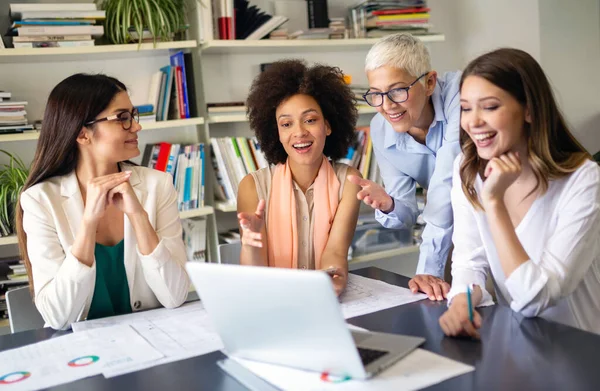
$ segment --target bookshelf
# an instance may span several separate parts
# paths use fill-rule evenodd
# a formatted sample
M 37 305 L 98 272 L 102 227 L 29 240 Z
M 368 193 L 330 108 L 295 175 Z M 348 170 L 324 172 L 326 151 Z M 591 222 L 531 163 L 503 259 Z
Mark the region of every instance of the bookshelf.
M 197 41 L 193 40 L 187 40 L 185 41 L 161 42 L 155 44 L 151 43 L 135 44 L 109 45 L 102 45 L 86 47 L 69 47 L 47 48 L 22 48 L 16 49 L 12 48 L 4 49 L 0 49 L 0 62 L 24 62 L 37 61 L 40 57 L 45 61 L 86 60 L 95 60 L 110 59 L 118 55 L 120 59 L 123 56 L 135 56 L 164 55 L 169 49 L 188 49 L 197 47 Z
M 155 121 L 151 122 L 141 123 L 142 131 L 175 128 L 179 127 L 203 125 L 205 122 L 204 118 L 200 117 L 196 118 L 182 119 L 177 120 Z M 33 140 L 37 140 L 39 137 L 39 131 L 25 131 L 27 132 L 0 135 L 0 142 L 9 142 Z
M 333 52 L 367 50 L 379 39 L 373 38 L 366 38 L 362 39 L 325 39 L 303 40 L 224 40 L 214 40 L 202 42 L 200 48 L 203 54 L 251 54 L 295 53 Z M 427 43 L 442 42 L 446 39 L 444 34 L 431 34 L 419 36 L 422 41 Z

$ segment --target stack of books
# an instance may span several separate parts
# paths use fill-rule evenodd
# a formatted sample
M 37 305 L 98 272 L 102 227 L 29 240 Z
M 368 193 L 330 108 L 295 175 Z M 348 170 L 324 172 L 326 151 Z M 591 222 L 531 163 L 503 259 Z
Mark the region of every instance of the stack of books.
M 173 144 L 162 142 L 155 144 L 146 144 L 142 161 L 142 166 L 148 167 L 171 174 L 173 177 L 173 182 L 178 194 L 178 209 L 181 211 L 193 210 L 198 208 L 204 206 L 204 189 L 205 185 L 204 160 L 204 143 L 188 145 Z
M 353 7 L 349 8 L 349 17 L 353 34 L 355 38 L 377 38 L 398 32 L 406 32 L 416 35 L 424 35 L 428 34 L 432 26 L 429 24 L 430 16 L 428 7 L 425 0 L 383 0 L 377 1 L 365 0 Z
M 223 138 L 211 138 L 211 151 L 214 173 L 216 177 L 215 196 L 218 200 L 234 204 L 237 198 L 238 186 L 241 180 L 249 173 L 268 166 L 266 159 L 263 154 L 256 138 L 232 137 L 225 137 Z
M 0 91 L 0 134 L 11 133 L 21 133 L 26 130 L 33 130 L 33 125 L 27 125 L 27 113 L 25 109 L 27 102 L 23 101 L 11 101 L 12 95 L 10 92 Z
M 106 18 L 105 11 L 97 10 L 95 3 L 51 4 L 36 4 L 10 4 L 10 15 L 12 22 L 8 35 L 13 37 L 13 47 L 18 48 L 72 47 L 94 46 L 94 39 L 104 35 L 104 27 L 98 24 Z
M 221 114 L 234 115 L 245 114 L 247 109 L 243 101 L 236 101 L 234 102 L 227 102 L 211 103 L 207 103 L 207 112 L 210 114 Z
M 345 18 L 331 18 L 328 26 L 330 31 L 329 39 L 343 39 L 348 38 L 345 22 Z

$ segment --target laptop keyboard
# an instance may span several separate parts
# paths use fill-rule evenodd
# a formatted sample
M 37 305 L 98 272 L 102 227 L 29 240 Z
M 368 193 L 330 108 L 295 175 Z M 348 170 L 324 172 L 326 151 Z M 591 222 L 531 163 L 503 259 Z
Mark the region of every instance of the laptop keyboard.
M 366 366 L 371 363 L 388 353 L 387 351 L 383 351 L 363 348 L 357 347 L 361 360 L 364 366 Z

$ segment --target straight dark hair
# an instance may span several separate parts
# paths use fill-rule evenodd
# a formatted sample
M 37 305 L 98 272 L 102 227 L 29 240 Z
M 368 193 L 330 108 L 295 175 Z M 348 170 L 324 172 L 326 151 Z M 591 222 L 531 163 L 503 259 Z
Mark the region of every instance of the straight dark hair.
M 106 109 L 116 95 L 120 92 L 127 91 L 126 85 L 112 77 L 100 74 L 83 74 L 79 73 L 71 76 L 63 80 L 51 91 L 46 106 L 42 124 L 42 128 L 34 157 L 27 180 L 24 185 L 22 192 L 39 183 L 56 176 L 67 175 L 76 169 L 79 157 L 77 138 L 85 124 L 95 119 L 97 115 Z M 19 202 L 16 208 L 16 224 L 20 253 L 27 271 L 32 297 L 34 296 L 34 287 L 31 266 L 27 250 L 27 236 L 23 229 L 23 211 Z
M 460 83 L 461 89 L 465 79 L 470 76 L 481 77 L 507 92 L 524 107 L 528 108 L 532 122 L 524 128 L 528 146 L 528 160 L 538 183 L 532 191 L 533 193 L 540 187 L 543 193 L 547 190 L 549 181 L 563 177 L 573 172 L 592 157 L 576 139 L 569 129 L 554 98 L 550 84 L 540 65 L 532 56 L 521 50 L 509 48 L 503 48 L 485 54 L 470 62 L 462 74 Z M 460 175 L 463 191 L 471 204 L 478 209 L 483 209 L 474 187 L 474 183 L 478 174 L 482 177 L 487 162 L 478 156 L 476 146 L 465 130 L 461 128 L 460 133 L 461 148 L 464 155 L 460 168 Z

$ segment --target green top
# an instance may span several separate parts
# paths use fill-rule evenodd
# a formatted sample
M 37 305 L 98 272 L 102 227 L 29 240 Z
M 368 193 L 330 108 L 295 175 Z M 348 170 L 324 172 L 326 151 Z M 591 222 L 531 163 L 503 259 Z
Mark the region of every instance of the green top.
M 107 246 L 96 243 L 94 252 L 96 265 L 96 274 L 95 287 L 92 300 L 87 318 L 88 320 L 123 314 L 131 313 L 130 294 L 124 263 L 124 240 L 113 246 Z

